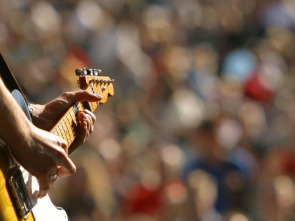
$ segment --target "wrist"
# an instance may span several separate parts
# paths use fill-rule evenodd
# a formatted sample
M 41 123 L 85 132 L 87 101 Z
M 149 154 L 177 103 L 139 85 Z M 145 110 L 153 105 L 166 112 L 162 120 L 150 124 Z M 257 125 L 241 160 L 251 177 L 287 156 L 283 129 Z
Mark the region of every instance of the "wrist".
M 42 128 L 42 127 L 46 122 L 46 118 L 45 120 L 43 116 L 42 118 L 42 114 L 44 110 L 44 105 L 34 104 L 29 104 L 29 109 L 32 119 L 33 124 L 40 128 Z
M 32 118 L 39 118 L 40 114 L 42 113 L 44 109 L 44 105 L 34 104 L 30 103 L 29 106 L 29 111 L 31 114 Z

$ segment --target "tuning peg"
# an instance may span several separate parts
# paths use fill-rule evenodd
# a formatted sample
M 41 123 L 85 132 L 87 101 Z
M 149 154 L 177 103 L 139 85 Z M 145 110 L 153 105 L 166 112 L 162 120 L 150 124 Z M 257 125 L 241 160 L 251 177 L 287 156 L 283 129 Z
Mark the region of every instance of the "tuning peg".
M 93 74 L 94 76 L 98 76 L 98 73 L 96 69 L 93 69 Z
M 101 76 L 101 70 L 99 69 L 93 69 L 93 72 L 94 76 Z
M 87 71 L 86 68 L 82 68 L 83 75 L 87 75 Z
M 79 76 L 82 74 L 82 69 L 80 68 L 81 69 L 76 69 L 75 72 L 76 75 Z
M 93 76 L 93 69 L 87 69 L 87 75 L 92 76 Z
M 90 73 L 92 76 L 95 76 L 94 69 L 89 69 L 91 70 Z

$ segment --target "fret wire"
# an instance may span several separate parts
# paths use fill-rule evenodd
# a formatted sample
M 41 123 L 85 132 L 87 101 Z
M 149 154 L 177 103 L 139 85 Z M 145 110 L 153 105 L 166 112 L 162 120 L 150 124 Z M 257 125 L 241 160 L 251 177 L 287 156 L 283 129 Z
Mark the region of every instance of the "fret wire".
M 71 116 L 73 122 L 74 122 L 74 118 L 73 118 L 72 114 L 74 114 L 73 108 L 70 112 L 70 116 Z
M 66 139 L 65 136 L 66 138 L 64 131 L 60 128 L 60 124 L 58 124 L 58 127 L 61 132 L 63 140 L 64 139 Z
M 65 135 L 65 138 L 68 143 L 69 145 L 70 143 L 68 139 L 68 136 L 66 135 L 68 135 L 65 127 L 64 126 L 64 122 L 62 118 L 61 122 L 61 126 Z
M 67 127 L 70 133 L 70 136 L 72 140 L 71 131 L 72 133 L 71 128 L 70 129 L 68 128 L 68 124 L 71 125 L 71 123 L 68 118 L 68 114 L 66 114 L 65 118 L 68 123 L 66 123 L 66 127 Z
M 68 118 L 68 114 L 66 114 L 65 119 L 66 119 L 68 123 L 67 123 L 66 122 L 66 126 L 69 132 L 69 136 L 71 141 L 73 141 L 72 134 L 72 132 L 71 127 L 69 130 L 68 124 L 70 125 L 70 122 Z
M 73 126 L 73 131 L 75 132 L 76 129 L 74 128 L 77 127 L 78 123 L 77 122 L 76 116 L 74 115 L 75 120 L 76 120 L 74 125 Z M 73 134 L 74 136 L 75 138 L 75 133 Z M 73 116 L 72 117 L 73 119 Z
M 58 135 L 63 138 L 62 131 L 60 129 L 59 124 L 57 125 Z
M 77 105 L 77 112 L 81 111 L 81 102 L 78 102 Z
M 59 130 L 56 130 L 55 135 L 60 136 L 59 132 L 57 131 Z
M 80 111 L 84 110 L 83 109 L 81 102 L 79 102 L 78 105 L 78 111 Z M 83 110 L 81 110 L 81 109 L 82 109 Z
M 79 110 L 78 105 L 78 103 L 75 103 L 73 107 L 73 111 L 75 115 Z
M 70 111 L 70 115 L 74 123 L 76 124 L 77 121 L 76 116 L 73 109 Z
M 59 127 L 58 124 L 56 128 L 57 134 L 58 136 L 62 137 L 62 135 Z
M 72 140 L 70 135 L 70 131 L 68 127 L 66 121 L 65 123 L 65 118 L 63 118 L 63 122 L 64 122 L 67 133 L 69 140 L 70 144 Z
M 95 109 L 95 107 L 93 107 L 94 102 L 88 102 L 90 103 L 92 107 L 92 111 L 96 110 Z M 94 94 L 96 94 L 95 90 L 91 84 L 91 88 Z
M 78 111 L 82 111 L 85 109 L 82 102 L 77 102 L 71 107 L 70 107 L 66 113 L 57 125 L 55 125 L 55 126 L 51 132 L 52 133 L 61 137 L 66 140 L 69 145 L 75 139 L 79 132 L 79 119 L 77 115 Z M 97 94 L 96 91 L 99 93 L 103 92 L 101 87 L 105 84 L 99 83 L 101 84 L 90 85 L 90 87 L 88 91 L 94 93 L 92 94 Z M 88 102 L 91 110 L 93 112 L 101 103 L 99 102 Z
M 76 135 L 76 129 L 77 128 L 73 127 L 74 126 L 77 126 L 78 125 L 76 116 L 73 110 L 73 108 L 70 112 L 71 120 L 72 118 L 73 126 L 72 126 L 71 124 L 71 126 L 73 130 L 73 136 L 75 139 Z
M 55 129 L 51 131 L 53 132 L 52 133 L 55 135 L 57 135 L 57 133 Z
M 67 134 L 63 124 L 63 119 L 62 121 L 61 119 L 60 124 L 65 135 L 65 138 L 68 143 L 69 143 Z
M 68 142 L 66 139 L 66 136 L 64 135 L 66 135 L 62 125 L 60 120 L 59 126 L 61 126 L 61 128 L 60 128 L 63 134 L 63 139 L 64 139 Z

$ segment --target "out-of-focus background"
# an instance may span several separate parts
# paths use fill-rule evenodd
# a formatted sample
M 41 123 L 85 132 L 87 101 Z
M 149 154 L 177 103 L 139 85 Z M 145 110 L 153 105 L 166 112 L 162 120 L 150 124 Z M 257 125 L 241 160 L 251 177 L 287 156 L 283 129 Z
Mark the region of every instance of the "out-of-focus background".
M 58 180 L 51 191 L 51 196 L 56 205 L 64 207 L 73 221 L 130 221 L 288 221 L 295 220 L 295 145 L 294 141 L 295 111 L 295 0 L 62 0 L 0 0 L 0 48 L 31 102 L 46 103 L 65 91 L 77 88 L 74 70 L 81 67 L 101 68 L 104 74 L 114 78 L 115 96 L 97 110 L 96 128 L 85 144 L 71 156 L 77 166 L 77 173 L 71 177 Z

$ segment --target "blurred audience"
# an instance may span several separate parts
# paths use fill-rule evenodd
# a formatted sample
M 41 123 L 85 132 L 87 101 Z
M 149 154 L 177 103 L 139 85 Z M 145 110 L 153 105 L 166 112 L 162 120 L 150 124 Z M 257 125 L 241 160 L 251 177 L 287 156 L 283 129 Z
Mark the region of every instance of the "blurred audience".
M 104 75 L 108 75 L 115 79 L 115 96 L 97 110 L 97 121 L 95 130 L 84 145 L 72 155 L 78 167 L 76 175 L 57 181 L 50 193 L 56 204 L 66 208 L 72 220 L 118 220 L 177 221 L 186 220 L 217 221 L 294 221 L 295 133 L 295 53 L 295 1 L 291 0 L 129 0 L 78 0 L 72 1 L 0 0 L 0 48 L 31 101 L 43 103 L 58 95 L 63 91 L 77 87 L 74 69 L 81 67 L 101 68 Z

